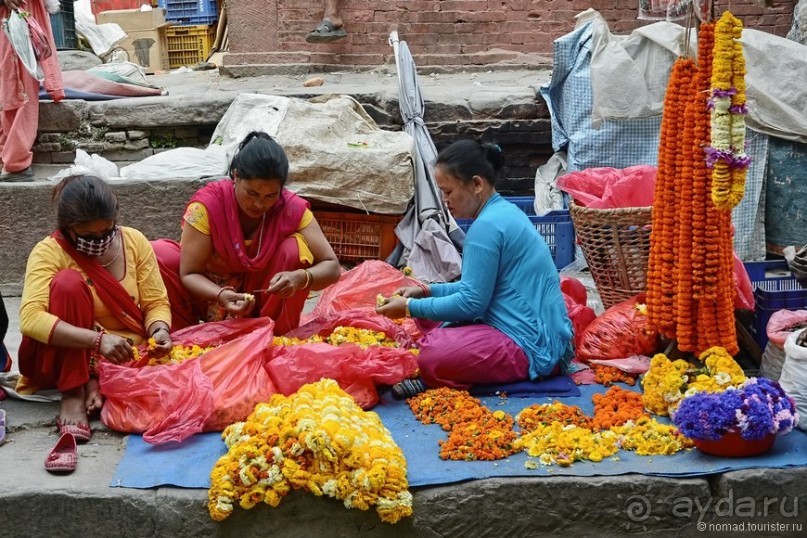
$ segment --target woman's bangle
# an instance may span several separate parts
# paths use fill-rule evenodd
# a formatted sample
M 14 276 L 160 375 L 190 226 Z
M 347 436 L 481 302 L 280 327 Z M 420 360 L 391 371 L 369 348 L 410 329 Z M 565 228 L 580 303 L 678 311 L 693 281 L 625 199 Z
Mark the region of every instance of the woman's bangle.
M 220 298 L 222 293 L 226 290 L 234 291 L 234 288 L 231 286 L 223 286 L 219 291 L 216 296 L 216 303 L 220 305 Z
M 312 273 L 308 270 L 306 269 L 302 269 L 305 274 L 306 278 L 306 281 L 302 289 L 306 289 L 310 288 L 313 283 L 313 277 Z
M 106 331 L 102 328 L 98 333 L 93 345 L 90 353 L 89 366 L 89 371 L 90 377 L 95 378 L 97 377 L 97 370 L 98 364 L 102 358 L 102 355 L 100 353 L 100 348 L 102 339 Z
M 413 299 L 410 297 L 408 297 L 405 302 L 405 317 L 409 318 L 413 317 L 411 316 L 410 307 L 410 301 Z

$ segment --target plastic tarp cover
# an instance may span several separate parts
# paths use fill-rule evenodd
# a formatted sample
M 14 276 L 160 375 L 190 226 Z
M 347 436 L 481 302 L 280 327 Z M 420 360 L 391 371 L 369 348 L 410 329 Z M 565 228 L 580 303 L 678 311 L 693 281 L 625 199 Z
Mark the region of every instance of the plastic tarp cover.
M 414 192 L 414 140 L 408 133 L 382 130 L 355 99 L 348 96 L 325 96 L 309 101 L 287 97 L 241 93 L 233 102 L 217 126 L 210 142 L 222 144 L 231 158 L 241 140 L 252 130 L 263 131 L 276 138 L 288 155 L 290 166 L 289 188 L 301 196 L 381 214 L 403 214 Z
M 174 178 L 203 177 L 223 177 L 227 175 L 229 166 L 227 153 L 221 146 L 212 145 L 204 149 L 192 148 L 176 148 L 148 157 L 141 161 L 121 168 L 120 175 L 126 179 L 151 179 Z

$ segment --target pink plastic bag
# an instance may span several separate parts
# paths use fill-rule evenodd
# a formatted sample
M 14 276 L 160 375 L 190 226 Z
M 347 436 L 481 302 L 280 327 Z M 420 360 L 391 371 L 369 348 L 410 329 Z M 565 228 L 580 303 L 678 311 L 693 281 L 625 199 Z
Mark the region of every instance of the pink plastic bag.
M 780 310 L 773 313 L 767 325 L 766 331 L 770 342 L 777 344 L 782 349 L 787 338 L 791 333 L 807 326 L 807 310 L 798 310 L 794 311 L 784 310 Z
M 645 303 L 645 294 L 640 294 L 635 297 L 613 306 L 589 324 L 580 337 L 576 353 L 577 358 L 584 362 L 594 359 L 617 359 L 630 357 L 636 355 L 653 355 L 659 344 L 659 336 L 657 332 L 651 329 L 646 316 L 637 310 L 636 305 Z
M 382 294 L 386 297 L 392 294 L 396 289 L 406 286 L 423 286 L 417 280 L 407 277 L 400 271 L 385 262 L 377 260 L 369 260 L 342 274 L 340 280 L 323 291 L 315 308 L 309 315 L 303 316 L 301 324 L 340 311 L 365 307 L 375 307 L 377 294 Z
M 654 166 L 640 165 L 623 169 L 607 168 L 592 168 L 563 175 L 557 179 L 558 187 L 572 196 L 577 204 L 586 207 L 603 209 L 653 206 L 654 188 L 657 170 Z
M 735 309 L 741 309 L 755 311 L 755 302 L 753 289 L 751 281 L 745 266 L 735 252 L 734 254 L 734 262 L 733 281 L 735 289 L 734 305 Z
M 587 293 L 585 288 L 579 280 L 573 278 L 561 276 L 561 288 L 569 317 L 573 325 L 575 341 L 575 346 L 579 345 L 579 340 L 585 329 L 597 316 L 593 309 L 587 306 Z
M 268 317 L 215 322 L 189 327 L 171 335 L 175 344 L 188 345 L 196 344 L 202 347 L 219 346 L 196 359 L 169 365 L 147 366 L 148 357 L 144 356 L 140 361 L 117 365 L 102 361 L 98 368 L 102 393 L 106 399 L 101 415 L 102 422 L 114 430 L 126 432 L 143 432 L 145 441 L 156 444 L 172 441 L 178 442 L 200 431 L 220 431 L 229 424 L 245 419 L 259 402 L 265 401 L 277 391 L 264 367 L 272 343 L 274 323 Z
M 337 312 L 311 321 L 284 335 L 304 339 L 316 334 L 329 335 L 337 326 L 347 326 L 381 331 L 398 343 L 400 348 L 373 346 L 363 349 L 354 344 L 343 344 L 338 346 L 322 343 L 314 343 L 291 346 L 272 346 L 272 357 L 266 367 L 278 391 L 287 395 L 297 391 L 302 385 L 326 378 L 335 379 L 343 389 L 351 395 L 362 408 L 369 409 L 378 402 L 375 384 L 392 385 L 414 374 L 418 366 L 415 356 L 408 350 L 415 345 L 403 327 L 369 309 L 364 308 Z

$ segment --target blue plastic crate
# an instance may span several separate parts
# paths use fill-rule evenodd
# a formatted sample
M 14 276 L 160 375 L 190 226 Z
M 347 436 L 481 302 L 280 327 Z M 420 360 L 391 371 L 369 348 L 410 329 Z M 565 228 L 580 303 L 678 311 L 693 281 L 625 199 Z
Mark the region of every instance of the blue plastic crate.
M 755 305 L 754 323 L 752 330 L 756 342 L 763 351 L 768 342 L 767 331 L 767 325 L 772 315 L 779 310 L 797 310 L 807 308 L 807 287 L 802 286 L 787 270 L 787 263 L 783 261 L 767 261 L 765 262 L 754 262 L 745 264 L 754 289 Z M 771 272 L 780 272 L 784 276 L 766 276 Z
M 207 25 L 216 23 L 218 19 L 217 5 L 216 0 L 158 0 L 158 7 L 166 8 L 166 20 L 182 26 L 195 25 Z
M 61 8 L 59 13 L 50 16 L 51 25 L 57 50 L 71 50 L 77 48 L 77 37 L 75 27 L 74 9 L 72 0 L 61 0 L 60 4 Z
M 552 211 L 545 215 L 541 216 L 526 214 L 548 245 L 557 269 L 562 269 L 574 261 L 574 229 L 568 209 Z M 473 219 L 457 219 L 457 224 L 462 230 L 467 232 L 473 222 Z M 530 202 L 530 209 L 533 203 Z

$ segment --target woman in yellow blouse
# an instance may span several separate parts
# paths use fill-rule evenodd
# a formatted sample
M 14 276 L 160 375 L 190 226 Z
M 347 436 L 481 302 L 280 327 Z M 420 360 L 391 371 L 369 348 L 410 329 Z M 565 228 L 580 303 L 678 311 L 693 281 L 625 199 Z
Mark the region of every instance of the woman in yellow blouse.
M 184 213 L 181 241 L 160 240 L 153 244 L 170 298 L 174 331 L 206 320 L 213 321 L 234 317 L 267 316 L 274 320 L 276 335 L 297 327 L 309 290 L 327 287 L 339 279 L 340 269 L 337 258 L 310 210 L 308 202 L 284 188 L 288 177 L 289 163 L 283 148 L 265 132 L 251 132 L 241 143 L 231 163 L 229 178 L 207 184 L 192 197 Z
M 71 176 L 62 180 L 54 189 L 53 200 L 56 208 L 57 230 L 37 244 L 29 255 L 20 310 L 20 326 L 23 336 L 19 352 L 21 379 L 17 389 L 23 393 L 32 393 L 40 389 L 56 387 L 63 394 L 57 423 L 61 434 L 70 432 L 81 442 L 89 440 L 91 434 L 88 415 L 102 406 L 98 383 L 94 376 L 94 365 L 100 358 L 121 364 L 133 358 L 133 347 L 151 336 L 162 353 L 170 351 L 172 343 L 169 334 L 171 316 L 169 303 L 152 248 L 143 234 L 134 229 L 116 225 L 119 201 L 107 183 L 94 176 Z

